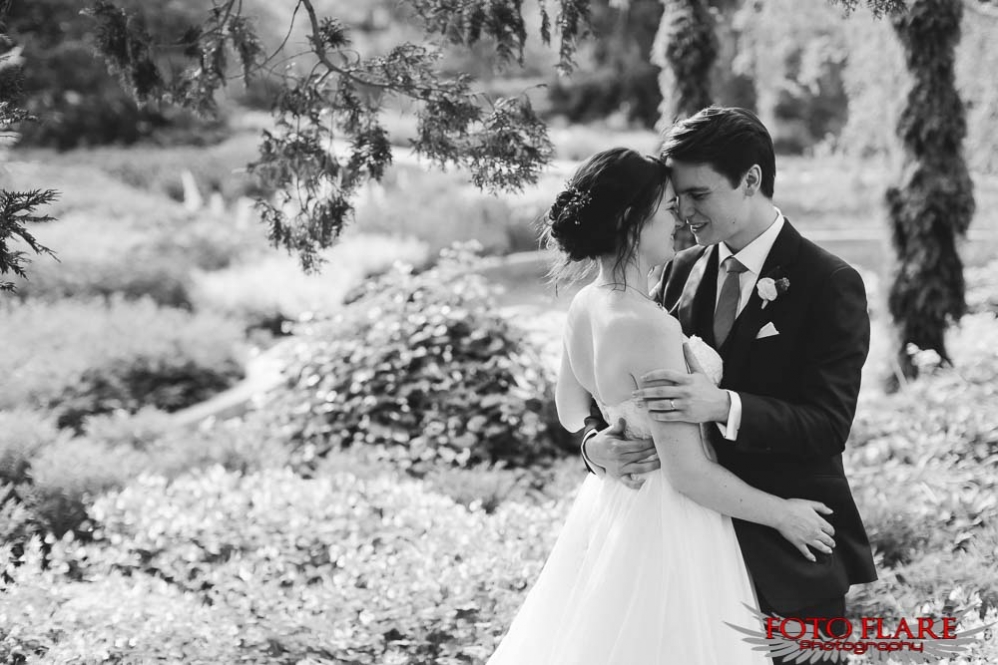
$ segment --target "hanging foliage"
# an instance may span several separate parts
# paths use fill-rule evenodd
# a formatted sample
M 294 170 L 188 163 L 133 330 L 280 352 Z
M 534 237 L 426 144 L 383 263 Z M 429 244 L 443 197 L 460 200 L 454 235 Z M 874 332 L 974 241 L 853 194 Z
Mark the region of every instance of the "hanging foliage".
M 955 49 L 961 37 L 962 0 L 914 0 L 908 11 L 893 18 L 893 25 L 905 51 L 907 65 L 912 74 L 912 85 L 897 125 L 897 133 L 903 145 L 904 164 L 898 185 L 889 189 L 886 196 L 897 263 L 888 303 L 899 337 L 898 359 L 902 372 L 908 377 L 918 374 L 911 357 L 912 346 L 937 352 L 944 361 L 948 360 L 944 337 L 947 327 L 959 320 L 966 310 L 964 273 L 957 245 L 966 234 L 975 210 L 973 187 L 962 149 L 967 130 L 964 106 L 956 88 L 954 71 Z
M 269 75 L 281 80 L 273 110 L 275 128 L 262 134 L 259 159 L 248 167 L 264 192 L 275 192 L 257 203 L 273 244 L 296 253 L 306 271 L 317 267 L 321 251 L 333 244 L 353 214 L 353 199 L 364 183 L 382 178 L 397 145 L 383 121 L 386 108 L 409 108 L 418 120 L 412 150 L 439 168 L 459 167 L 469 171 L 474 184 L 489 191 L 516 190 L 533 183 L 554 152 L 545 127 L 525 94 L 497 99 L 476 90 L 472 77 L 442 70 L 440 48 L 419 43 L 401 43 L 382 55 L 361 54 L 351 41 L 351 29 L 338 17 L 321 15 L 322 6 L 314 0 L 296 0 L 288 29 L 289 36 L 296 21 L 306 23 L 308 53 L 296 53 L 287 40 L 269 53 L 241 0 L 216 0 L 197 21 L 174 34 L 152 36 L 140 13 L 131 10 L 126 1 L 95 0 L 82 13 L 95 23 L 95 48 L 138 102 L 148 104 L 166 103 L 209 116 L 216 112 L 216 94 L 231 80 Z M 501 64 L 522 63 L 527 33 L 522 12 L 523 0 L 411 0 L 405 5 L 413 20 L 421 23 L 429 42 L 471 46 L 485 41 L 494 47 Z M 558 39 L 559 72 L 571 72 L 577 41 L 587 34 L 590 21 L 590 0 L 539 1 L 541 14 L 540 39 L 546 44 Z M 307 64 L 301 68 L 284 66 L 292 58 Z M 160 57 L 168 50 L 173 59 Z

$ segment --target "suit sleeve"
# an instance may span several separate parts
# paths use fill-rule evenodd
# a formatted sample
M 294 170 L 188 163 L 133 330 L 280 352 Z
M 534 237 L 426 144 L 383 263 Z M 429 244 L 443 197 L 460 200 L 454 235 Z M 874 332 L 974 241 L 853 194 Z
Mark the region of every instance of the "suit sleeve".
M 580 449 L 582 444 L 591 433 L 602 430 L 609 426 L 604 419 L 595 399 L 591 399 L 590 414 L 585 420 L 585 426 L 582 437 L 580 441 Z M 581 456 L 589 472 L 594 472 L 594 471 L 583 453 Z
M 819 290 L 808 320 L 803 329 L 803 361 L 796 397 L 791 401 L 739 392 L 743 408 L 742 421 L 735 447 L 741 452 L 766 453 L 808 458 L 820 457 L 825 458 L 840 454 L 844 449 L 855 413 L 863 366 L 869 350 L 870 328 L 865 289 L 859 273 L 850 266 L 841 266 L 831 273 Z

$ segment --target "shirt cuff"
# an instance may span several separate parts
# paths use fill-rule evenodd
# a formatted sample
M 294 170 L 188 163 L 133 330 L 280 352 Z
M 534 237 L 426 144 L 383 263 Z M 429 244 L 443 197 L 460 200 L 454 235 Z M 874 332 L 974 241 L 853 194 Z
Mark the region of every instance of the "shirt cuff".
M 588 456 L 586 452 L 585 446 L 588 440 L 595 436 L 599 432 L 594 429 L 588 432 L 583 438 L 581 445 L 581 455 L 588 466 L 596 476 L 601 478 L 605 475 L 606 471 L 603 467 L 595 464 Z
M 730 400 L 728 417 L 726 423 L 717 423 L 718 427 L 722 435 L 726 440 L 733 441 L 737 440 L 742 418 L 742 403 L 740 397 L 737 392 L 727 390 Z

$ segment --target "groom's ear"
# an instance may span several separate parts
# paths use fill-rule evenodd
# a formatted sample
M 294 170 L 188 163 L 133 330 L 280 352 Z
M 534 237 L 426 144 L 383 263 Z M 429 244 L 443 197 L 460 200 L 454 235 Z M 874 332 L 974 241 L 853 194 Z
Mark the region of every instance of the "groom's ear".
M 743 177 L 742 183 L 746 196 L 752 196 L 760 190 L 762 182 L 762 174 L 760 166 L 755 164 L 748 169 Z

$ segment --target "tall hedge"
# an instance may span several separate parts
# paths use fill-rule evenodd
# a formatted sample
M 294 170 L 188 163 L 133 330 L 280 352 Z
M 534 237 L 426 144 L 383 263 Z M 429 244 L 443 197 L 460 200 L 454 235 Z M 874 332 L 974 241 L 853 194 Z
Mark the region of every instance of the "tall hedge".
M 909 352 L 910 345 L 937 352 L 944 361 L 948 359 L 944 337 L 947 326 L 959 320 L 966 311 L 964 268 L 957 248 L 958 240 L 965 236 L 975 210 L 973 186 L 963 154 L 963 141 L 967 132 L 965 109 L 955 85 L 954 63 L 956 47 L 961 38 L 962 0 L 914 0 L 906 13 L 892 16 L 893 26 L 904 48 L 907 65 L 912 74 L 912 84 L 896 129 L 903 146 L 903 167 L 898 185 L 889 189 L 886 195 L 892 233 L 892 241 L 897 259 L 888 305 L 898 331 L 898 361 L 903 374 L 910 377 L 918 374 Z
M 661 110 L 662 122 L 670 122 L 679 118 L 690 116 L 712 103 L 710 76 L 711 70 L 718 56 L 719 47 L 714 28 L 714 19 L 705 0 L 663 0 L 664 10 L 652 54 L 652 62 L 661 67 L 660 84 L 664 99 Z

